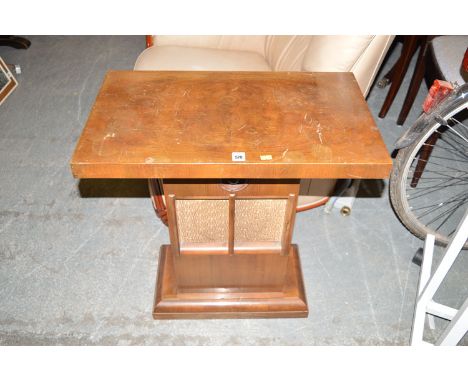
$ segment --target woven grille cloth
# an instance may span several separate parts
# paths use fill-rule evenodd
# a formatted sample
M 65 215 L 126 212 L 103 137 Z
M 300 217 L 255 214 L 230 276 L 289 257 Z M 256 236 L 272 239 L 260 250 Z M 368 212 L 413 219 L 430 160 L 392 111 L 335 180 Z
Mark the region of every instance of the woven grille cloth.
M 179 239 L 181 244 L 188 243 L 227 243 L 228 239 L 228 230 L 229 200 L 184 200 L 180 199 L 176 201 L 176 211 L 179 234 Z
M 235 201 L 235 242 L 275 241 L 280 241 L 282 236 L 285 212 L 287 203 L 287 199 L 240 199 Z

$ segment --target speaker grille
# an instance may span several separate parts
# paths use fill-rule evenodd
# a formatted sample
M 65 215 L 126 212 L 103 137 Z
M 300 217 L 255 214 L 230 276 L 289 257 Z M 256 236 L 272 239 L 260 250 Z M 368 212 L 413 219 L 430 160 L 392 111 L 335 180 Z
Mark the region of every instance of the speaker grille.
M 229 207 L 228 200 L 196 200 L 178 199 L 176 202 L 176 211 L 179 239 L 181 247 L 191 244 L 201 244 L 208 243 L 217 244 L 221 243 L 227 245 L 228 237 L 228 221 Z
M 250 242 L 280 242 L 282 236 L 287 203 L 287 199 L 237 199 L 235 202 L 235 243 Z

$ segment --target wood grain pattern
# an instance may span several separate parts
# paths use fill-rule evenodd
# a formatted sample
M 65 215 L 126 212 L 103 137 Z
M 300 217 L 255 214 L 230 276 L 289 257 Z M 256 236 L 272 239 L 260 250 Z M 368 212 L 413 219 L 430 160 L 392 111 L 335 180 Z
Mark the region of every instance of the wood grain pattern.
M 256 72 L 178 72 L 110 71 L 106 77 L 76 148 L 71 164 L 74 177 L 83 178 L 297 178 L 387 178 L 392 162 L 352 73 Z M 233 162 L 231 156 L 234 151 L 246 152 L 246 162 Z M 271 156 L 270 160 L 260 160 L 262 156 Z
M 153 315 L 154 319 L 234 318 L 308 317 L 308 308 L 301 271 L 300 263 L 297 246 L 293 245 L 289 256 L 246 255 L 242 256 L 208 256 L 202 260 L 198 257 L 184 256 L 175 257 L 171 252 L 170 246 L 162 246 L 158 266 L 157 284 L 155 292 Z M 186 275 L 176 275 L 174 268 L 177 262 L 187 262 L 191 263 L 178 268 L 186 269 L 194 265 L 203 274 L 195 281 L 196 271 Z M 223 272 L 232 267 L 243 270 L 240 274 L 245 276 L 241 280 L 222 277 Z M 264 272 L 265 266 L 272 268 L 279 267 L 285 271 L 280 274 Z M 262 275 L 264 283 L 252 285 L 248 280 L 254 274 L 257 281 Z M 188 289 L 183 287 L 185 281 L 198 287 Z M 206 266 L 207 263 L 217 262 L 214 266 Z
M 283 179 L 279 180 L 265 179 L 245 179 L 245 187 L 237 191 L 233 191 L 224 188 L 220 180 L 204 179 L 163 179 L 163 185 L 164 191 L 166 195 L 171 194 L 175 194 L 179 197 L 187 198 L 191 197 L 200 198 L 221 197 L 228 198 L 231 193 L 235 194 L 237 198 L 241 198 L 246 197 L 250 198 L 254 197 L 267 198 L 278 197 L 285 198 L 291 193 L 298 194 L 300 185 L 298 180 L 294 179 Z
M 281 240 L 281 255 L 287 256 L 289 252 L 292 238 L 294 228 L 296 205 L 297 207 L 297 194 L 290 194 L 288 198 L 287 210 L 284 217 L 283 232 Z
M 249 72 L 156 72 L 112 71 L 107 74 L 74 153 L 71 163 L 74 176 L 86 178 L 163 178 L 171 246 L 162 246 L 153 315 L 157 318 L 267 317 L 306 317 L 308 312 L 297 249 L 291 242 L 300 178 L 383 178 L 388 176 L 392 163 L 353 75 L 349 73 Z M 245 152 L 245 162 L 232 162 L 232 152 Z M 268 225 L 276 216 L 281 220 L 281 231 Z M 223 184 L 229 179 L 242 179 L 246 184 Z M 201 213 L 199 199 L 207 204 L 209 214 Z M 285 207 L 279 208 L 278 199 L 289 200 Z M 159 208 L 163 198 L 160 194 L 154 201 Z M 219 198 L 224 210 L 219 212 Z M 275 199 L 268 204 L 261 204 L 268 199 Z

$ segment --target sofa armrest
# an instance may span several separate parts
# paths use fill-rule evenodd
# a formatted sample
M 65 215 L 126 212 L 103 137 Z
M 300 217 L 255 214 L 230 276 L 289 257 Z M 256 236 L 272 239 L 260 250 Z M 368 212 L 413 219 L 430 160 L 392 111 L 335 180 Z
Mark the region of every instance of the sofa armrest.
M 342 36 L 334 35 L 332 36 L 313 36 L 303 61 L 303 70 L 308 71 L 348 71 L 353 72 L 364 95 L 366 96 L 385 55 L 393 40 L 394 36 L 356 36 L 350 35 Z

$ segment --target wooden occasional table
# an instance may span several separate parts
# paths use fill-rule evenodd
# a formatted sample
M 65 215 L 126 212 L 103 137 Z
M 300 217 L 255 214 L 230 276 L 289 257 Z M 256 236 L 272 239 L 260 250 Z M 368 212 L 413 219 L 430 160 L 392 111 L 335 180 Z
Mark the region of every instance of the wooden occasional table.
M 308 313 L 297 246 L 291 243 L 300 178 L 387 178 L 392 162 L 353 75 L 349 73 L 249 72 L 156 72 L 112 71 L 107 74 L 71 161 L 72 172 L 76 178 L 156 178 L 163 180 L 171 244 L 161 246 L 153 314 L 153 318 L 305 317 Z

